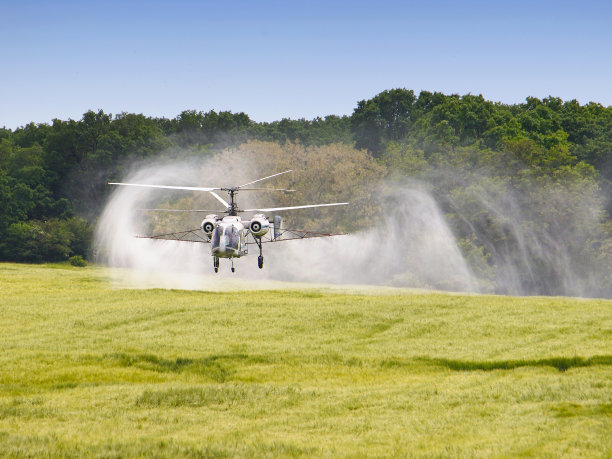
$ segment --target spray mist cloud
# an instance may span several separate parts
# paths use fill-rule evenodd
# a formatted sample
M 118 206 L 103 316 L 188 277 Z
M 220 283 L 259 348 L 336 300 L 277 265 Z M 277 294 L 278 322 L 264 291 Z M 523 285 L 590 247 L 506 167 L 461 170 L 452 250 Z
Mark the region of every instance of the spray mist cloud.
M 238 272 L 231 274 L 226 260 L 221 260 L 220 274 L 213 274 L 209 245 L 134 238 L 147 230 L 140 208 L 156 207 L 156 203 L 165 199 L 164 191 L 144 188 L 120 187 L 113 191 L 99 221 L 96 233 L 96 246 L 100 261 L 114 267 L 130 268 L 122 275 L 131 277 L 132 284 L 170 288 L 217 289 L 245 287 L 263 288 L 262 282 L 283 281 L 317 283 L 383 285 L 430 288 L 464 291 L 477 291 L 478 283 L 464 259 L 437 203 L 426 189 L 417 184 L 394 189 L 385 196 L 382 218 L 365 222 L 361 231 L 349 235 L 330 238 L 298 240 L 266 244 L 264 248 L 265 266 L 262 271 L 257 268 L 256 256 L 250 255 L 234 261 Z M 131 183 L 216 186 L 221 178 L 225 184 L 243 183 L 253 178 L 253 167 L 244 161 L 233 162 L 245 166 L 226 171 L 216 157 L 205 161 L 159 162 L 144 167 L 124 179 Z M 255 205 L 258 197 L 245 194 L 240 196 L 242 207 Z M 167 228 L 168 232 L 192 229 L 183 223 L 181 227 Z
M 139 209 L 167 204 L 182 199 L 185 208 L 219 206 L 207 193 L 187 199 L 163 191 L 143 188 L 118 188 L 113 191 L 97 226 L 96 245 L 101 261 L 111 266 L 129 268 L 125 273 L 136 285 L 172 288 L 209 289 L 266 288 L 272 282 L 288 282 L 390 286 L 525 295 L 612 296 L 612 239 L 607 236 L 603 208 L 597 187 L 589 182 L 575 182 L 574 187 L 552 181 L 543 184 L 526 181 L 519 191 L 508 179 L 493 174 L 437 170 L 429 178 L 436 186 L 424 182 L 410 181 L 375 187 L 354 183 L 354 190 L 371 190 L 368 204 L 377 208 L 376 216 L 349 209 L 348 218 L 359 222 L 359 229 L 346 236 L 270 243 L 264 246 L 265 268 L 257 269 L 257 253 L 235 260 L 236 273 L 230 274 L 228 260 L 221 260 L 220 274 L 213 274 L 209 245 L 133 238 L 137 234 L 149 234 L 153 230 L 171 232 L 197 228 L 203 215 L 195 213 L 178 220 L 175 216 L 156 216 L 152 227 Z M 249 158 L 239 151 L 228 156 L 228 152 L 203 160 L 161 161 L 141 167 L 123 181 L 127 182 L 201 186 L 231 186 L 278 172 L 269 164 L 261 168 L 261 151 Z M 240 193 L 239 200 L 242 209 L 262 206 L 262 196 L 255 193 Z M 333 225 L 334 217 L 343 215 L 344 209 L 332 208 L 321 221 Z M 292 226 L 292 219 L 302 224 L 314 222 L 282 214 L 288 229 L 312 229 Z M 320 202 L 285 201 L 281 205 L 315 204 Z M 332 226 L 320 231 L 336 231 Z M 316 200 L 316 195 L 301 199 Z M 349 195 L 341 199 L 352 201 Z

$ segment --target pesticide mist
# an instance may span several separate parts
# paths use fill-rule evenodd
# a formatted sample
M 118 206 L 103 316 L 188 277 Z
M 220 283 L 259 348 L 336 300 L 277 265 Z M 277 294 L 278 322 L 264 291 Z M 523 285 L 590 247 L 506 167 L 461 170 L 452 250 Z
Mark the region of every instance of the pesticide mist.
M 404 287 L 417 287 L 463 291 L 476 291 L 478 285 L 464 259 L 438 205 L 429 193 L 419 185 L 384 192 L 382 201 L 386 202 L 380 218 L 365 221 L 362 230 L 343 236 L 272 243 L 264 246 L 265 265 L 263 271 L 257 268 L 257 247 L 251 246 L 251 255 L 235 260 L 236 272 L 231 274 L 229 260 L 222 259 L 219 274 L 213 273 L 209 244 L 154 240 L 134 237 L 151 230 L 146 209 L 165 206 L 169 198 L 180 199 L 181 192 L 130 187 L 117 187 L 112 193 L 99 222 L 96 233 L 96 246 L 101 261 L 113 267 L 130 268 L 121 275 L 142 286 L 153 285 L 166 288 L 224 289 L 267 287 L 260 280 L 308 283 L 382 285 Z M 150 164 L 125 178 L 124 182 L 135 183 L 212 186 L 236 185 L 266 175 L 266 171 L 257 172 L 244 161 L 238 162 L 246 167 L 223 171 L 217 159 L 202 162 L 167 163 Z M 204 214 L 168 215 L 160 213 L 151 218 L 163 220 L 166 233 L 197 228 Z M 205 192 L 195 200 L 207 208 L 223 210 Z M 240 206 L 245 207 L 255 205 L 258 196 L 244 192 L 239 195 Z M 286 225 L 289 229 L 291 220 L 288 216 Z M 354 213 L 353 218 L 359 219 L 360 215 Z
M 288 211 L 281 214 L 286 228 L 325 232 L 348 231 L 350 235 L 264 244 L 264 270 L 257 269 L 257 247 L 252 245 L 248 256 L 235 260 L 236 273 L 230 273 L 230 261 L 222 259 L 219 274 L 213 273 L 209 244 L 141 239 L 133 236 L 168 233 L 198 228 L 205 213 L 171 213 L 142 211 L 151 208 L 198 209 L 223 210 L 209 193 L 195 193 L 120 186 L 113 190 L 97 227 L 96 246 L 99 259 L 110 266 L 129 269 L 121 271 L 122 281 L 129 281 L 131 286 L 215 290 L 283 287 L 287 283 L 371 285 L 524 295 L 610 296 L 610 257 L 602 221 L 601 200 L 595 188 L 585 191 L 554 185 L 531 184 L 519 192 L 507 182 L 483 173 L 473 174 L 461 183 L 456 172 L 438 171 L 431 181 L 405 179 L 392 183 L 371 180 L 377 173 L 350 176 L 348 170 L 359 168 L 338 160 L 335 166 L 323 165 L 315 170 L 320 161 L 301 165 L 303 170 L 263 185 L 295 188 L 304 191 L 290 196 L 263 192 L 241 192 L 237 198 L 241 208 L 277 205 L 283 206 L 348 201 L 352 205 L 339 208 Z M 266 162 L 260 152 L 253 155 L 234 150 L 202 160 L 161 161 L 138 166 L 123 182 L 191 186 L 234 186 L 290 168 L 296 168 L 300 154 L 271 155 Z M 340 187 L 336 183 L 339 176 L 349 176 L 348 183 Z

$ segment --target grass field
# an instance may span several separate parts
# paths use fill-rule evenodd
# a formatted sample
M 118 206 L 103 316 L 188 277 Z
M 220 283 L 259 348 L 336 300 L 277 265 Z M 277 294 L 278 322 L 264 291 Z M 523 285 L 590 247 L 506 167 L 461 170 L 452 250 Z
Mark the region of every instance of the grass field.
M 108 282 L 109 271 L 100 267 L 74 268 L 69 266 L 0 264 L 0 456 L 102 457 L 163 456 L 213 457 L 372 456 L 612 456 L 612 301 L 538 297 L 522 298 L 399 291 L 395 294 L 348 294 L 316 289 L 216 293 L 192 291 L 117 289 Z

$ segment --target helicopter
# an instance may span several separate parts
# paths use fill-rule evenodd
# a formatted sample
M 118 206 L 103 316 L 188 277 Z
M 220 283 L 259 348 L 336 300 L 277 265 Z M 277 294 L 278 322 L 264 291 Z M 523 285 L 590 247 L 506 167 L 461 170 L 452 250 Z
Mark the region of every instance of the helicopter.
M 231 272 L 235 272 L 234 259 L 248 255 L 248 246 L 254 244 L 259 248 L 258 265 L 259 269 L 263 269 L 264 261 L 262 244 L 266 243 L 309 238 L 339 236 L 347 233 L 320 233 L 282 228 L 282 216 L 267 217 L 266 213 L 274 213 L 289 210 L 348 205 L 348 202 L 300 205 L 301 206 L 240 209 L 237 202 L 238 191 L 271 191 L 292 192 L 296 190 L 270 187 L 258 188 L 251 185 L 294 171 L 287 170 L 240 185 L 231 187 L 197 187 L 162 185 L 108 182 L 108 185 L 208 192 L 225 207 L 225 211 L 193 209 L 184 210 L 178 209 L 141 209 L 147 211 L 178 212 L 213 212 L 206 215 L 199 228 L 164 234 L 136 237 L 151 239 L 203 243 L 210 243 L 214 273 L 218 272 L 221 258 L 229 259 L 231 263 Z M 222 198 L 216 191 L 222 191 L 229 193 L 229 202 Z M 256 212 L 250 219 L 244 219 L 238 214 Z

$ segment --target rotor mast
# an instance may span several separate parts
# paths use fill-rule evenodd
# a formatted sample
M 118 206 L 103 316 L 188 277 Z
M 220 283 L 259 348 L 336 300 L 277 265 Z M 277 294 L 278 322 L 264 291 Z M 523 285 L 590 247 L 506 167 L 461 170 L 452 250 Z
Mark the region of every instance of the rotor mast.
M 229 216 L 237 216 L 239 211 L 236 199 L 236 196 L 235 196 L 239 189 L 239 187 L 232 187 L 230 188 L 221 188 L 221 190 L 226 191 L 229 193 L 230 197 L 230 201 L 229 206 L 227 210 Z

